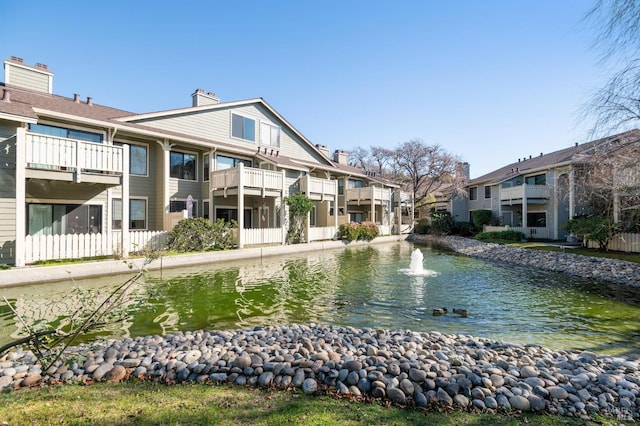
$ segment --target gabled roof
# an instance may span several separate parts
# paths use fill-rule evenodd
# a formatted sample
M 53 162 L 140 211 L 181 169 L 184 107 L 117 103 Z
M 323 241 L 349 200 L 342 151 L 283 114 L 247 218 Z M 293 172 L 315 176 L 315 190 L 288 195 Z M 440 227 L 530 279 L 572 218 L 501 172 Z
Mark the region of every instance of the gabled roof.
M 163 118 L 179 115 L 192 113 L 212 111 L 219 109 L 224 109 L 257 104 L 261 105 L 283 123 L 306 144 L 323 159 L 330 160 L 309 140 L 270 105 L 262 98 L 254 98 L 252 99 L 242 100 L 190 107 L 167 110 L 142 114 L 137 114 L 118 118 L 117 121 L 130 122 L 145 120 Z M 331 164 L 329 160 L 328 163 Z
M 166 138 L 185 143 L 211 147 L 219 147 L 231 152 L 250 154 L 255 150 L 227 143 L 168 130 L 156 128 L 147 124 L 139 124 L 120 119 L 124 117 L 139 117 L 132 112 L 105 106 L 84 100 L 70 98 L 62 96 L 5 84 L 0 82 L 0 87 L 4 88 L 10 92 L 10 101 L 0 101 L 0 118 L 3 118 L 35 123 L 39 117 L 50 117 L 65 121 L 82 123 L 128 131 L 160 139 Z
M 469 181 L 468 185 L 487 184 L 496 184 L 515 177 L 569 164 L 579 163 L 584 161 L 584 156 L 589 154 L 594 148 L 612 141 L 634 138 L 636 140 L 640 140 L 640 130 L 634 129 L 629 131 L 588 142 L 546 154 L 542 154 L 535 157 L 526 158 L 520 161 L 509 164 L 501 168 Z

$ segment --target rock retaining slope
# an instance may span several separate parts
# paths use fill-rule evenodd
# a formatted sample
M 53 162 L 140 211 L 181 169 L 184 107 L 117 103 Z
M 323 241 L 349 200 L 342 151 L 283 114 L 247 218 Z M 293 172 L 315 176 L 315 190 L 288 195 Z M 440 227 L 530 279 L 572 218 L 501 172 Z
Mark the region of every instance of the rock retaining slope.
M 0 358 L 0 389 L 16 389 L 42 384 L 106 381 L 117 382 L 131 378 L 163 382 L 234 383 L 238 385 L 273 386 L 281 388 L 295 387 L 310 395 L 328 386 L 340 393 L 392 400 L 395 404 L 422 407 L 437 404 L 463 409 L 491 412 L 513 410 L 548 412 L 587 418 L 595 414 L 636 421 L 640 419 L 640 359 L 597 355 L 591 352 L 555 351 L 537 346 L 508 343 L 468 336 L 344 327 L 311 324 L 224 331 L 198 331 L 111 341 L 73 348 L 66 359 L 83 361 L 60 362 L 44 372 L 31 352 L 13 351 Z M 439 241 L 460 253 L 485 259 L 524 264 L 546 269 L 635 286 L 640 286 L 640 270 L 637 265 L 604 259 L 595 261 L 581 256 L 516 249 L 461 238 L 447 237 Z
M 389 399 L 397 404 L 421 407 L 437 404 L 468 410 L 494 411 L 507 410 L 537 411 L 586 417 L 597 413 L 622 419 L 638 419 L 640 403 L 640 360 L 609 356 L 601 357 L 589 352 L 555 351 L 532 345 L 520 345 L 467 336 L 327 326 L 311 324 L 212 332 L 199 331 L 112 341 L 97 347 L 76 348 L 85 362 L 60 363 L 43 372 L 31 352 L 11 352 L 0 360 L 0 388 L 19 388 L 42 383 L 119 381 L 131 378 L 154 380 L 169 383 L 193 382 L 301 388 L 306 393 L 313 393 L 326 386 L 334 388 L 340 393 Z
M 477 240 L 455 236 L 446 236 L 440 237 L 428 235 L 414 235 L 411 239 L 415 242 L 433 242 L 438 243 L 458 253 L 486 260 L 529 266 L 576 276 L 601 280 L 640 288 L 640 264 L 613 259 L 584 256 L 571 253 L 569 248 L 564 252 L 541 251 L 483 242 Z

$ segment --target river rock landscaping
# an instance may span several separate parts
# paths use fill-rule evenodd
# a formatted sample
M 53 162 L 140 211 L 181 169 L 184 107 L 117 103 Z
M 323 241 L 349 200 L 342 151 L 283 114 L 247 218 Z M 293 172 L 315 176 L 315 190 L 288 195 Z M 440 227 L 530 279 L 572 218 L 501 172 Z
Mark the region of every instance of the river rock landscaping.
M 233 383 L 239 385 L 300 389 L 307 394 L 329 391 L 361 398 L 387 399 L 396 404 L 416 407 L 445 406 L 463 410 L 490 412 L 515 410 L 545 412 L 586 418 L 598 414 L 626 420 L 640 420 L 640 360 L 626 357 L 602 356 L 587 351 L 555 351 L 535 345 L 522 345 L 469 336 L 415 332 L 407 330 L 360 329 L 326 325 L 308 324 L 221 331 L 195 331 L 101 342 L 69 348 L 63 361 L 44 371 L 32 352 L 20 350 L 12 351 L 0 358 L 0 391 L 46 384 L 116 382 L 129 379 L 152 380 L 169 384 L 188 382 L 208 384 Z M 574 255 L 566 261 L 564 254 L 526 251 L 526 255 L 509 254 L 508 259 L 557 256 L 554 265 L 586 264 L 567 271 L 587 273 L 597 267 L 602 275 L 605 262 L 592 263 L 590 259 L 577 261 Z M 488 259 L 497 260 L 508 251 L 491 246 L 491 250 L 471 240 L 453 239 L 449 243 L 465 254 L 480 256 L 487 252 Z M 631 266 L 614 263 L 615 279 L 624 284 L 638 285 L 640 270 Z
M 413 234 L 412 239 L 415 243 L 426 242 L 439 244 L 461 254 L 485 260 L 528 266 L 585 278 L 601 280 L 617 284 L 627 285 L 640 288 L 640 264 L 613 259 L 584 256 L 571 253 L 568 247 L 566 252 L 558 252 L 535 250 L 483 242 L 473 239 L 456 236 L 438 236 Z

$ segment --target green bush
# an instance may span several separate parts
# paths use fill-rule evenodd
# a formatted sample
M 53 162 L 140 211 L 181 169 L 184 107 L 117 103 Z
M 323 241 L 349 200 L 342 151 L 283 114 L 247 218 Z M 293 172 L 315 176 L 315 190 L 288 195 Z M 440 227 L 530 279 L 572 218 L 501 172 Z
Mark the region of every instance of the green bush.
M 454 224 L 454 228 L 453 232 L 457 235 L 464 236 L 471 236 L 474 234 L 474 230 L 472 224 L 469 222 L 455 222 Z
M 430 213 L 431 221 L 431 233 L 438 235 L 447 235 L 452 233 L 455 227 L 454 221 L 450 213 L 446 211 L 435 211 Z
M 620 230 L 618 224 L 614 223 L 612 219 L 602 216 L 576 216 L 567 223 L 566 230 L 571 233 L 584 240 L 584 239 L 598 242 L 600 251 L 607 251 L 609 242 Z
M 477 210 L 472 212 L 472 217 L 473 225 L 477 231 L 482 231 L 484 225 L 488 225 L 491 223 L 492 215 L 492 210 Z
M 311 212 L 313 208 L 313 201 L 305 195 L 301 193 L 298 193 L 285 198 L 285 202 L 289 208 L 289 228 L 287 234 L 287 242 L 290 244 L 296 244 L 301 243 L 306 222 L 309 212 Z
M 418 219 L 414 227 L 414 232 L 417 234 L 428 234 L 430 229 L 429 219 L 425 218 L 420 218 L 422 219 Z
M 475 238 L 479 240 L 495 240 L 512 241 L 516 242 L 521 241 L 525 238 L 525 234 L 519 231 L 508 230 L 503 231 L 495 231 L 478 233 Z
M 237 226 L 235 222 L 225 222 L 222 218 L 213 223 L 206 219 L 202 218 L 190 218 L 181 220 L 173 229 L 170 233 L 168 241 L 168 249 L 180 252 L 204 251 L 218 249 L 226 249 L 233 247 L 233 240 L 232 229 Z
M 346 241 L 357 241 L 359 240 L 370 241 L 379 236 L 379 228 L 374 222 L 367 222 L 359 223 L 351 222 L 340 225 L 338 229 L 338 239 Z

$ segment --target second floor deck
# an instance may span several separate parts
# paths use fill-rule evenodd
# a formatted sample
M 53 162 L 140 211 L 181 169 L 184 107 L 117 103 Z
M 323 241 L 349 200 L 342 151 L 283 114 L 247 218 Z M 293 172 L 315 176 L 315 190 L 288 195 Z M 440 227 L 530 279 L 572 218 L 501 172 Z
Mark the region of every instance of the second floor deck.
M 338 191 L 337 181 L 335 180 L 324 179 L 306 175 L 300 178 L 300 191 L 312 199 L 321 200 L 332 198 L 337 195 Z
M 222 191 L 225 193 L 237 193 L 239 188 L 250 193 L 255 192 L 265 196 L 278 196 L 283 193 L 285 180 L 284 173 L 280 171 L 273 171 L 262 169 L 246 167 L 239 163 L 238 167 L 212 171 L 210 175 L 211 184 L 214 191 Z
M 104 183 L 116 185 L 120 183 L 120 178 L 124 172 L 124 148 L 120 146 L 90 142 L 25 132 L 25 148 L 26 176 L 30 178 L 67 181 Z
M 372 186 L 367 187 L 345 189 L 345 195 L 347 203 L 360 205 L 361 204 L 369 204 L 367 203 L 379 204 L 391 201 L 391 189 L 387 188 L 383 188 Z
M 534 199 L 539 200 L 545 200 L 550 198 L 550 188 L 546 185 L 533 185 L 523 184 L 521 185 L 500 188 L 500 198 L 501 202 L 521 203 L 525 199 L 530 200 Z

